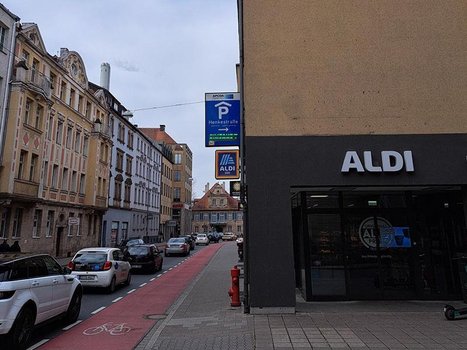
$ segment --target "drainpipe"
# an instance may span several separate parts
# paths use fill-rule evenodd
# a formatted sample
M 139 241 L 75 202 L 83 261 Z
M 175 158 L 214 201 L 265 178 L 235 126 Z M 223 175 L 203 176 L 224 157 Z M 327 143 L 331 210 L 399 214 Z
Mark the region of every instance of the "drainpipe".
M 245 172 L 246 168 L 245 125 L 244 118 L 244 97 L 243 74 L 244 61 L 243 38 L 243 0 L 237 0 L 238 16 L 239 45 L 240 63 L 239 71 L 240 99 L 240 123 L 241 127 L 240 136 L 240 149 L 241 169 L 240 173 L 241 177 L 241 194 L 240 199 L 243 210 L 243 245 L 244 253 L 243 251 L 244 269 L 244 313 L 250 313 L 249 286 L 249 251 L 248 218 L 247 195 L 246 176 Z
M 8 110 L 9 100 L 11 88 L 11 84 L 10 80 L 12 75 L 14 60 L 14 56 L 16 40 L 16 28 L 20 21 L 14 23 L 12 31 L 12 38 L 9 51 L 9 55 L 8 68 L 6 80 L 6 87 L 3 102 L 3 107 L 1 112 L 0 129 L 0 166 L 3 165 L 3 156 L 5 137 L 6 132 L 5 128 L 8 115 Z

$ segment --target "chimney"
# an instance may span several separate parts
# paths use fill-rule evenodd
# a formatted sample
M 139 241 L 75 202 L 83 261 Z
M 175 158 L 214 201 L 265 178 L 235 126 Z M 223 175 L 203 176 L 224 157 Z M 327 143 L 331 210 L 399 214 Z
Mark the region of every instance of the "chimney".
M 206 194 L 209 190 L 209 181 L 205 186 L 204 194 L 205 192 Z
M 110 64 L 108 63 L 102 63 L 101 65 L 100 82 L 100 86 L 105 89 L 108 90 L 110 89 Z
M 222 186 L 222 187 L 225 191 L 225 181 L 224 181 L 221 186 Z
M 165 130 L 165 125 L 160 125 L 160 131 L 164 132 Z

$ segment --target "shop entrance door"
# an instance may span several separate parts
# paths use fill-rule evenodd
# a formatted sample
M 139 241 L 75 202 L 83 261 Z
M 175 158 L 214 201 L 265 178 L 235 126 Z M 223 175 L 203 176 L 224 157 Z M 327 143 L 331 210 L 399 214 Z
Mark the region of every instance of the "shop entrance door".
M 314 300 L 327 299 L 345 299 L 347 295 L 343 246 L 343 238 L 340 214 L 326 213 L 308 214 L 308 221 L 310 266 L 309 269 L 311 273 L 311 295 Z
M 415 263 L 413 257 L 411 231 L 405 210 L 387 209 L 376 209 L 374 210 L 361 210 L 353 212 L 348 210 L 345 215 L 345 230 L 346 234 L 349 295 L 350 299 L 407 299 L 416 297 L 414 270 Z

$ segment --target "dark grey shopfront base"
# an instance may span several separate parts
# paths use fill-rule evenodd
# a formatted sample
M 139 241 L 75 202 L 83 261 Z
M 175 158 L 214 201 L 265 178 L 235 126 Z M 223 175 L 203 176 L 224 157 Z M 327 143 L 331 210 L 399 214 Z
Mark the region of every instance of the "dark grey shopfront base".
M 295 307 L 295 287 L 300 287 L 307 293 L 306 283 L 311 280 L 312 272 L 301 278 L 299 273 L 302 257 L 305 267 L 312 267 L 310 247 L 296 238 L 300 228 L 294 224 L 292 206 L 293 197 L 306 192 L 333 191 L 337 193 L 358 190 L 372 194 L 396 191 L 405 198 L 424 189 L 441 190 L 441 194 L 448 190 L 455 200 L 447 204 L 454 213 L 456 230 L 460 230 L 460 237 L 465 241 L 465 187 L 467 183 L 467 136 L 459 134 L 443 135 L 411 135 L 300 137 L 246 137 L 246 156 L 248 195 L 248 237 L 249 301 L 252 308 Z M 347 151 L 355 151 L 362 155 L 364 151 L 371 151 L 373 155 L 378 155 L 383 151 L 412 152 L 414 164 L 414 172 L 377 173 L 352 171 L 345 174 L 341 172 L 342 164 Z M 400 212 L 406 210 L 402 207 L 387 208 L 382 214 L 369 207 L 354 215 L 348 227 L 353 227 L 368 217 L 374 217 L 377 228 L 380 215 L 385 215 L 393 209 Z M 345 236 L 346 226 L 341 223 L 349 209 L 339 206 L 326 213 L 319 213 L 339 217 L 341 230 Z M 371 266 L 381 269 L 381 260 L 385 254 L 378 248 L 376 254 L 361 254 L 377 260 Z M 453 241 L 450 258 L 464 249 L 463 242 Z M 401 298 L 401 294 L 386 295 L 378 292 L 367 298 Z M 345 296 L 330 295 L 331 299 L 354 299 L 345 285 Z M 343 270 L 344 277 L 349 283 L 349 268 Z M 409 215 L 406 222 L 397 227 L 406 227 L 411 220 Z M 375 156 L 373 165 L 378 166 L 379 159 Z M 419 208 L 414 212 L 423 213 L 423 208 Z M 383 283 L 373 280 L 373 286 Z M 342 244 L 348 244 L 344 236 Z M 414 208 L 408 200 L 408 207 Z M 392 218 L 398 216 L 392 213 Z

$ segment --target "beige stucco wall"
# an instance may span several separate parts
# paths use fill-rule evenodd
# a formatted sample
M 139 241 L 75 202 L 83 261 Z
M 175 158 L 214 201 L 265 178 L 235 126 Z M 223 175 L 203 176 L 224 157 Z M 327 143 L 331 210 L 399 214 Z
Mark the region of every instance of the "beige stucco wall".
M 244 92 L 246 136 L 301 135 L 467 133 L 467 2 L 463 0 L 440 1 L 436 0 L 293 0 L 286 1 L 250 0 L 244 2 Z

